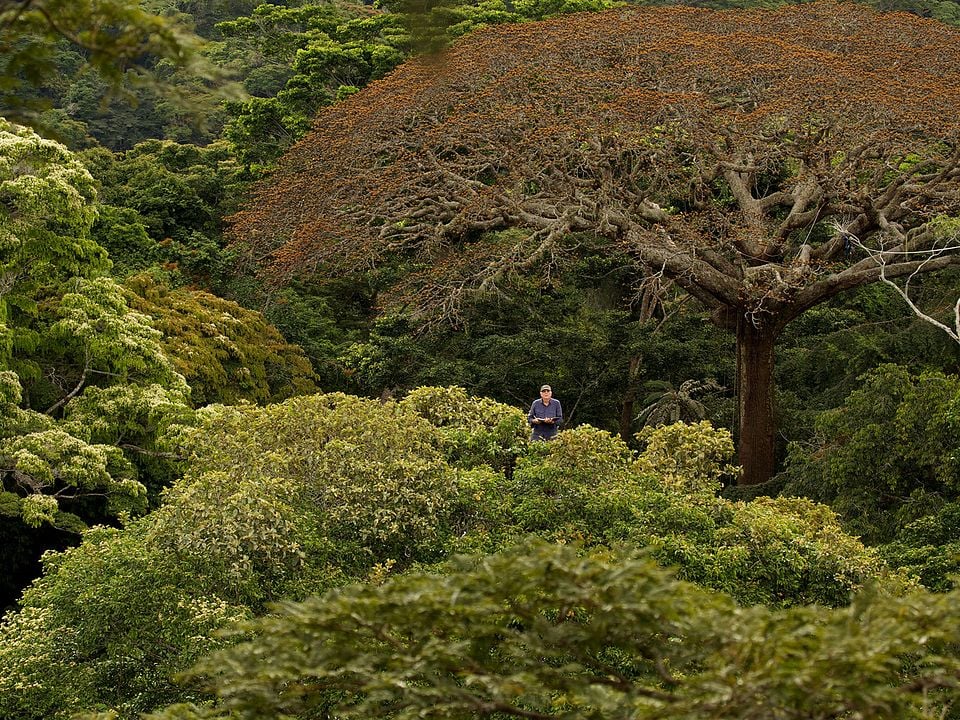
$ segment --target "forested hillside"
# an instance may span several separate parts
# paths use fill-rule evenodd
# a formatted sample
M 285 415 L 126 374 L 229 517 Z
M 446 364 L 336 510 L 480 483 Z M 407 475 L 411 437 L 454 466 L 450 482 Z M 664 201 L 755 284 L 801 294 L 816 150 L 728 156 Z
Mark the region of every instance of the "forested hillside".
M 235 0 L 0 0 L 0 687 L 0 718 L 533 718 L 958 718 L 960 521 L 960 4 L 951 0 L 789 3 L 506 0 L 373 3 Z M 526 412 L 544 382 L 563 403 L 564 423 L 555 440 L 532 443 Z

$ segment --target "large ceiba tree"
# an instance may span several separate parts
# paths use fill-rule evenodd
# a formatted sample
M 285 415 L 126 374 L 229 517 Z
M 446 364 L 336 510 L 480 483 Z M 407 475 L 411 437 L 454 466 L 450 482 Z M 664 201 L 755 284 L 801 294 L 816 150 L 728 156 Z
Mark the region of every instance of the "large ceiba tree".
M 383 80 L 318 115 L 314 131 L 290 151 L 235 222 L 234 233 L 278 280 L 301 272 L 335 274 L 401 258 L 416 261 L 394 294 L 427 317 L 449 317 L 470 293 L 494 290 L 513 274 L 550 266 L 571 246 L 563 240 L 580 232 L 602 237 L 609 252 L 627 256 L 652 275 L 668 277 L 713 310 L 716 321 L 737 334 L 741 482 L 751 484 L 768 480 L 774 469 L 773 369 L 775 340 L 787 324 L 805 311 L 847 290 L 879 280 L 880 264 L 857 247 L 883 248 L 886 278 L 941 268 L 957 260 L 949 254 L 918 254 L 947 242 L 951 217 L 960 207 L 960 32 L 905 14 L 881 14 L 863 5 L 817 2 L 767 11 L 712 11 L 688 8 L 629 8 L 480 30 L 441 55 L 408 62 Z

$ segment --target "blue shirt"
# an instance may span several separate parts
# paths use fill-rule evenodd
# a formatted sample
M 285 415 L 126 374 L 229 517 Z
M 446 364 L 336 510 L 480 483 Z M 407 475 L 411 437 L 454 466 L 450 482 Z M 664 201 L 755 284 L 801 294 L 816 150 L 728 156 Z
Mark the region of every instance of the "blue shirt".
M 528 422 L 533 429 L 532 439 L 550 439 L 556 434 L 563 420 L 562 407 L 558 400 L 551 398 L 547 404 L 543 403 L 542 399 L 535 400 L 532 405 L 528 414 Z M 543 419 L 550 418 L 556 419 L 554 423 L 534 423 L 535 419 Z

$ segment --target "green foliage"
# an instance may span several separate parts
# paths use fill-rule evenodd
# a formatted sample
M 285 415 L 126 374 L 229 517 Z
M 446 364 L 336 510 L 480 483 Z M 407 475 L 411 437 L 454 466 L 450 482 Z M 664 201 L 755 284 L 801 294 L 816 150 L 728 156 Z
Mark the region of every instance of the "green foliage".
M 422 417 L 435 427 L 448 461 L 460 467 L 471 467 L 482 464 L 501 470 L 511 467 L 519 446 L 528 435 L 525 415 L 519 409 L 485 398 L 470 397 L 462 387 L 423 387 L 412 390 L 399 404 Z
M 740 468 L 726 463 L 735 453 L 732 436 L 727 429 L 714 429 L 708 421 L 702 421 L 695 424 L 678 422 L 660 429 L 645 428 L 635 437 L 646 446 L 637 462 L 641 472 L 653 473 L 659 476 L 664 484 L 690 494 L 717 494 L 725 479 L 728 483 L 735 480 Z
M 313 117 L 319 108 L 337 100 L 341 88 L 366 85 L 371 79 L 381 76 L 404 60 L 409 54 L 409 37 L 403 30 L 400 17 L 386 13 L 378 14 L 367 8 L 316 4 L 289 8 L 263 3 L 251 15 L 220 23 L 216 28 L 226 37 L 218 57 L 238 62 L 254 75 L 247 83 L 247 89 L 257 97 L 227 105 L 232 117 L 223 134 L 237 149 L 238 158 L 248 165 L 270 165 L 288 147 L 308 130 Z M 258 84 L 258 79 L 272 78 L 270 85 Z
M 115 151 L 128 150 L 143 142 L 160 139 L 181 143 L 193 143 L 204 146 L 217 141 L 226 118 L 224 102 L 237 102 L 245 96 L 242 86 L 232 79 L 234 69 L 216 67 L 208 45 L 200 52 L 200 64 L 184 64 L 178 60 L 152 58 L 145 73 L 138 73 L 128 70 L 124 75 L 115 101 L 104 102 L 104 92 L 110 98 L 110 86 L 97 92 L 103 81 L 92 73 L 81 71 L 59 101 L 69 112 L 71 120 L 66 129 L 71 130 L 73 124 L 79 125 L 88 136 L 80 147 L 98 144 Z M 51 126 L 50 133 L 64 134 L 63 121 Z M 87 97 L 75 98 L 85 88 Z
M 235 303 L 198 290 L 171 289 L 146 273 L 126 279 L 130 304 L 150 317 L 150 323 L 163 335 L 163 350 L 190 386 L 192 400 L 197 405 L 219 402 L 231 404 L 243 400 L 272 403 L 294 395 L 316 391 L 315 377 L 309 361 L 300 348 L 285 341 L 276 328 L 269 324 L 260 313 L 245 309 Z
M 303 566 L 303 509 L 295 506 L 289 481 L 279 478 L 262 477 L 253 472 L 234 472 L 210 471 L 197 478 L 189 475 L 165 493 L 165 505 L 152 516 L 151 540 L 190 569 L 193 575 L 210 577 L 229 599 L 247 605 L 257 604 L 277 594 L 276 585 L 290 580 Z
M 630 473 L 633 454 L 623 442 L 605 431 L 586 426 L 581 426 L 573 430 L 560 432 L 550 443 L 534 443 L 520 459 L 510 481 L 506 484 L 511 498 L 509 513 L 514 538 L 507 538 L 505 544 L 532 532 L 561 541 L 585 539 L 595 543 L 627 531 L 625 527 L 631 526 L 636 507 L 643 502 L 643 491 L 650 485 Z
M 958 418 L 957 403 L 960 396 L 960 380 L 954 376 L 931 372 L 915 375 L 900 366 L 884 365 L 862 377 L 862 387 L 850 394 L 842 407 L 822 414 L 816 422 L 816 435 L 810 447 L 797 444 L 791 448 L 783 492 L 801 494 L 832 505 L 844 517 L 849 528 L 873 542 L 889 541 L 904 525 L 936 509 L 946 499 L 956 498 L 960 489 L 957 459 Z
M 113 149 L 125 149 L 154 136 L 209 144 L 222 126 L 222 101 L 242 97 L 242 88 L 228 79 L 230 69 L 217 67 L 202 39 L 191 30 L 189 19 L 168 4 L 147 0 L 133 3 L 120 0 L 30 0 L 19 3 L 7 3 L 0 11 L 0 114 L 30 125 L 76 149 L 100 143 Z M 250 2 L 234 8 L 237 13 L 249 10 Z
M 177 13 L 186 22 L 195 27 L 197 31 L 205 36 L 211 31 L 216 23 L 220 22 L 225 18 L 249 13 L 260 4 L 260 0 L 147 0 L 146 4 L 151 10 L 166 14 Z
M 899 532 L 894 541 L 881 547 L 880 551 L 885 560 L 893 567 L 901 568 L 917 577 L 924 586 L 934 591 L 946 591 L 953 588 L 960 573 L 960 504 L 954 501 L 944 505 L 935 512 L 909 523 Z
M 173 673 L 186 667 L 226 641 L 213 636 L 213 631 L 249 616 L 247 611 L 218 599 L 200 577 L 186 575 L 174 557 L 145 540 L 143 521 L 122 531 L 101 528 L 86 532 L 81 546 L 45 559 L 46 574 L 24 593 L 19 612 L 8 614 L 0 626 L 0 716 L 23 718 L 68 718 L 72 709 L 114 706 L 128 716 L 178 698 L 197 699 L 204 696 L 196 687 L 186 689 L 171 682 Z
M 765 604 L 776 607 L 812 603 L 836 607 L 846 605 L 851 594 L 873 578 L 885 578 L 890 589 L 903 589 L 912 585 L 905 576 L 889 572 L 878 553 L 844 531 L 837 517 L 829 508 L 804 499 L 788 498 L 759 498 L 749 503 L 734 503 L 723 512 L 725 523 L 717 523 L 707 548 L 692 548 L 675 536 L 653 541 L 660 546 L 660 555 L 668 557 L 672 554 L 680 561 L 681 576 L 729 592 L 741 602 Z
M 29 527 L 38 528 L 45 523 L 54 523 L 59 507 L 57 499 L 48 495 L 32 494 L 20 501 L 20 513 L 22 521 Z M 20 457 L 19 452 L 15 462 L 23 466 L 42 465 L 44 461 L 34 456 Z M 35 464 L 29 461 L 36 460 Z
M 167 512 L 178 529 L 170 539 L 181 553 L 194 541 L 197 562 L 209 563 L 208 546 L 198 539 L 233 528 L 244 543 L 222 543 L 218 551 L 228 554 L 222 563 L 226 573 L 243 558 L 294 554 L 293 542 L 310 567 L 324 569 L 329 563 L 361 576 L 374 564 L 392 559 L 402 564 L 435 559 L 448 529 L 457 486 L 453 469 L 444 461 L 429 424 L 404 407 L 337 394 L 298 397 L 268 408 L 213 406 L 200 411 L 200 425 L 184 432 L 180 451 L 195 458 L 183 479 L 167 492 Z M 261 523 L 251 523 L 247 515 L 269 499 L 252 494 L 264 482 L 287 510 L 278 511 L 297 532 L 260 533 Z M 257 572 L 274 573 L 274 564 L 264 561 Z M 295 580 L 310 589 L 310 571 Z M 188 500 L 192 494 L 211 499 L 207 504 Z M 236 495 L 236 501 L 227 502 L 222 499 Z M 260 542 L 273 549 L 259 550 Z
M 194 457 L 189 472 L 165 494 L 165 506 L 121 531 L 94 531 L 79 548 L 47 559 L 47 574 L 24 597 L 23 606 L 0 630 L 0 716 L 64 717 L 81 708 L 112 706 L 129 715 L 184 697 L 171 683 L 173 672 L 186 669 L 200 652 L 218 642 L 207 633 L 247 608 L 262 610 L 265 601 L 317 592 L 348 577 L 361 578 L 377 566 L 405 565 L 417 559 L 434 559 L 453 505 L 454 475 L 434 447 L 429 424 L 397 406 L 335 395 L 298 398 L 269 408 L 213 406 L 200 411 L 198 426 L 180 430 L 181 451 Z M 89 623 L 83 618 L 92 606 L 99 610 Z M 53 648 L 51 638 L 65 638 Z M 21 686 L 29 692 L 6 692 Z
M 102 185 L 102 201 L 119 211 L 108 212 L 96 232 L 109 246 L 120 268 L 143 269 L 159 263 L 209 287 L 226 286 L 234 271 L 232 255 L 222 247 L 222 219 L 234 210 L 243 185 L 242 171 L 226 143 L 218 142 L 202 147 L 152 139 L 125 152 L 115 154 L 99 149 L 84 152 L 82 157 Z M 137 225 L 141 225 L 150 239 L 145 242 Z
M 81 66 L 93 70 L 110 89 L 119 90 L 129 70 L 146 82 L 143 70 L 158 59 L 168 59 L 209 78 L 216 74 L 199 56 L 200 40 L 182 26 L 125 0 L 32 0 L 26 3 L 4 3 L 0 12 L 0 113 L 12 119 L 27 118 L 35 121 L 37 111 L 49 105 L 49 88 L 57 85 L 61 73 L 72 77 Z
M 10 371 L 0 371 L 0 428 L 0 438 L 7 438 L 21 434 L 50 429 L 54 424 L 54 420 L 47 415 L 19 407 L 23 395 L 21 383 L 17 373 Z
M 90 236 L 98 210 L 93 179 L 77 158 L 59 144 L 48 141 L 23 128 L 3 123 L 0 129 L 0 209 L 0 286 L 0 314 L 7 343 L 0 353 L 0 363 L 12 369 L 1 374 L 3 416 L 0 422 L 0 477 L 4 489 L 20 498 L 17 507 L 28 527 L 48 521 L 70 529 L 82 525 L 77 516 L 96 521 L 123 512 L 146 509 L 145 490 L 131 463 L 118 446 L 134 437 L 139 451 L 149 444 L 159 416 L 154 410 L 130 413 L 120 421 L 113 412 L 114 431 L 102 432 L 111 411 L 104 407 L 102 418 L 94 407 L 98 398 L 115 402 L 119 391 L 85 394 L 87 389 L 123 386 L 128 398 L 145 399 L 150 393 L 165 395 L 168 411 L 176 404 L 182 414 L 189 390 L 161 350 L 160 333 L 150 327 L 147 316 L 129 310 L 122 287 L 102 274 L 110 267 L 103 249 Z M 72 423 L 55 420 L 76 400 L 79 404 Z M 135 417 L 146 423 L 134 431 Z
M 69 403 L 65 409 L 63 427 L 70 434 L 87 442 L 114 446 L 122 449 L 137 471 L 137 477 L 145 486 L 150 507 L 155 507 L 161 489 L 167 486 L 179 473 L 179 457 L 164 450 L 159 440 L 171 425 L 190 421 L 192 412 L 183 393 L 178 388 L 154 384 L 119 384 L 108 387 L 90 387 Z
M 665 451 L 638 459 L 621 440 L 587 425 L 561 432 L 551 443 L 527 444 L 516 425 L 518 410 L 467 396 L 461 388 L 422 388 L 400 402 L 380 402 L 336 394 L 295 397 L 275 406 L 209 406 L 198 411 L 195 423 L 172 428 L 163 446 L 188 459 L 184 476 L 165 492 L 162 507 L 120 531 L 94 531 L 79 549 L 48 557 L 46 576 L 25 594 L 23 610 L 11 614 L 0 632 L 0 691 L 23 685 L 27 695 L 0 693 L 0 716 L 66 716 L 82 709 L 114 707 L 126 717 L 169 702 L 200 700 L 195 684 L 179 692 L 169 680 L 203 649 L 221 641 L 205 633 L 244 611 L 260 615 L 271 601 L 303 598 L 358 579 L 378 583 L 416 567 L 440 563 L 454 551 L 495 552 L 535 535 L 565 543 L 579 540 L 592 547 L 626 539 L 647 547 L 661 564 L 676 564 L 683 577 L 732 591 L 737 599 L 751 602 L 844 604 L 850 592 L 875 579 L 889 592 L 900 592 L 909 584 L 886 570 L 875 554 L 841 531 L 831 511 L 806 501 L 770 500 L 736 504 L 690 488 L 716 477 L 730 459 L 715 449 L 703 454 L 696 440 L 723 447 L 724 434 L 699 425 L 683 432 L 663 427 L 649 437 L 651 448 L 675 447 L 686 457 L 666 462 Z M 517 573 L 504 570 L 496 585 L 521 581 Z M 495 464 L 507 453 L 517 456 L 515 465 L 499 469 Z M 203 626 L 190 608 L 213 608 Z M 91 427 L 91 434 L 111 431 L 113 421 Z M 670 483 L 656 473 L 661 463 L 673 475 Z M 81 608 L 105 608 L 86 619 Z M 686 467 L 694 475 L 686 482 L 677 481 Z M 67 637 L 52 651 L 50 637 Z M 109 399 L 91 399 L 93 408 Z M 87 411 L 80 402 L 77 420 Z M 28 513 L 43 514 L 39 504 Z
M 886 363 L 895 363 L 916 372 L 931 371 L 951 372 L 956 368 L 960 350 L 945 338 L 939 337 L 940 331 L 913 318 L 903 301 L 887 287 L 877 284 L 864 287 L 824 305 L 812 308 L 788 326 L 777 348 L 778 413 L 785 437 L 798 442 L 808 442 L 815 433 L 816 418 L 821 412 L 841 406 L 848 395 L 862 386 L 861 376 Z M 952 270 L 913 281 L 911 287 L 916 300 L 926 306 L 953 305 L 957 278 Z
M 105 496 L 107 502 L 88 507 L 73 508 L 73 512 L 94 521 L 125 511 L 146 509 L 146 488 L 153 497 L 172 472 L 171 463 L 157 455 L 156 436 L 171 422 L 182 419 L 189 411 L 189 388 L 161 348 L 161 333 L 151 327 L 150 318 L 127 308 L 125 290 L 111 279 L 75 280 L 73 290 L 50 304 L 56 315 L 48 325 L 39 325 L 42 354 L 28 361 L 46 369 L 40 378 L 29 384 L 29 402 L 47 408 L 45 417 L 63 414 L 55 437 L 40 436 L 60 453 L 76 453 L 76 460 L 91 453 L 108 453 L 109 461 L 100 462 L 101 472 L 90 471 L 82 483 L 59 471 L 42 483 L 18 481 L 17 472 L 26 472 L 20 463 L 8 468 L 20 491 L 51 493 L 67 501 L 75 495 Z M 19 433 L 31 433 L 30 422 L 23 422 Z
M 122 278 L 150 267 L 161 259 L 159 244 L 149 236 L 144 220 L 135 210 L 125 207 L 118 207 L 100 203 L 98 218 L 91 231 L 92 238 L 107 251 L 113 264 L 112 273 L 114 277 Z
M 954 649 L 960 637 L 955 621 L 960 595 L 913 595 L 897 601 L 867 593 L 844 610 L 741 608 L 723 596 L 677 581 L 645 556 L 627 548 L 583 552 L 574 547 L 532 543 L 530 547 L 480 559 L 458 559 L 440 575 L 411 574 L 379 586 L 357 585 L 297 604 L 284 604 L 279 615 L 245 626 L 255 638 L 203 661 L 196 672 L 212 679 L 225 712 L 247 717 L 354 718 L 460 718 L 464 717 L 657 718 L 861 717 L 866 719 L 942 717 L 956 697 L 953 679 L 960 668 Z M 152 718 L 205 717 L 182 706 Z
M 80 162 L 62 145 L 42 138 L 29 129 L 0 120 L 0 285 L 3 289 L 0 301 L 0 363 L 7 361 L 12 344 L 16 342 L 16 325 L 37 314 L 37 293 L 44 285 L 61 282 L 72 276 L 87 276 L 105 271 L 109 267 L 104 250 L 90 239 L 90 229 L 97 215 L 93 179 Z

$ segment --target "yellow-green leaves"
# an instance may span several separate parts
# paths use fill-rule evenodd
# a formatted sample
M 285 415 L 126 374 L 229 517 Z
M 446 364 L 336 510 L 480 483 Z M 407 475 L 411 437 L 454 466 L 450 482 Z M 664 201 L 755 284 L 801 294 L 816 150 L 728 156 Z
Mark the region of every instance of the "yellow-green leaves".
M 20 611 L 8 614 L 0 625 L 0 716 L 65 720 L 82 708 L 116 707 L 125 718 L 168 702 L 186 689 L 173 683 L 173 673 L 188 667 L 206 653 L 229 642 L 214 632 L 249 616 L 249 611 L 222 600 L 202 577 L 185 573 L 181 564 L 164 549 L 146 541 L 143 524 L 133 523 L 122 531 L 102 527 L 86 532 L 81 546 L 45 558 L 46 575 L 25 591 Z M 185 690 L 193 699 L 203 695 L 198 686 Z
M 199 290 L 171 289 L 145 273 L 127 279 L 125 283 L 128 302 L 139 311 L 149 316 L 149 323 L 163 333 L 162 348 L 177 372 L 183 375 L 191 387 L 191 400 L 197 405 L 219 402 L 234 403 L 244 400 L 266 403 L 285 399 L 290 396 L 316 391 L 315 376 L 309 360 L 300 348 L 285 341 L 278 330 L 259 313 L 242 307 L 236 303 Z
M 24 523 L 31 527 L 38 527 L 45 523 L 53 524 L 59 508 L 56 498 L 47 495 L 31 494 L 22 500 L 21 509 L 21 516 Z
M 146 489 L 136 479 L 133 467 L 118 447 L 88 444 L 60 429 L 51 429 L 19 436 L 0 441 L 0 470 L 9 477 L 5 484 L 25 495 L 24 520 L 35 527 L 42 520 L 54 521 L 59 497 L 74 498 L 81 495 L 94 494 L 106 497 L 106 505 L 112 512 L 144 510 L 146 506 Z
M 76 157 L 60 144 L 41 138 L 30 130 L 0 120 L 0 367 L 8 368 L 0 378 L 0 474 L 4 489 L 19 495 L 23 520 L 32 526 L 45 522 L 61 523 L 58 506 L 73 503 L 72 510 L 82 497 L 102 497 L 95 515 L 145 510 L 146 492 L 130 459 L 124 457 L 120 444 L 147 453 L 164 415 L 182 415 L 187 409 L 188 387 L 167 358 L 149 318 L 128 308 L 126 291 L 103 273 L 110 267 L 105 252 L 89 235 L 98 212 L 93 178 Z M 62 415 L 72 416 L 61 424 Z
M 484 464 L 500 469 L 511 463 L 518 451 L 518 446 L 526 441 L 529 432 L 523 412 L 516 408 L 489 399 L 469 396 L 464 388 L 454 387 L 422 387 L 412 390 L 400 403 L 401 407 L 412 411 L 425 419 L 436 428 L 436 434 L 448 459 L 461 466 Z
M 93 178 L 76 157 L 60 144 L 40 137 L 29 129 L 9 123 L 0 117 L 0 321 L 10 324 L 9 307 L 34 313 L 35 292 L 45 284 L 58 282 L 75 275 L 89 276 L 105 270 L 108 266 L 105 251 L 90 239 L 90 230 L 96 217 L 96 197 Z
M 128 382 L 139 380 L 155 381 L 178 390 L 185 400 L 189 393 L 186 381 L 175 370 L 161 347 L 162 334 L 151 326 L 151 318 L 128 308 L 124 289 L 112 279 L 104 277 L 91 280 L 76 279 L 74 291 L 66 293 L 59 302 L 57 313 L 60 318 L 50 328 L 50 336 L 64 345 L 76 345 L 88 368 L 95 372 L 123 374 Z
M 635 437 L 647 445 L 637 461 L 637 468 L 642 472 L 650 472 L 661 478 L 664 484 L 687 493 L 704 493 L 712 495 L 719 491 L 723 480 L 735 480 L 740 469 L 730 463 L 735 451 L 731 434 L 724 428 L 714 428 L 707 420 L 693 424 L 679 423 L 657 428 L 645 428 Z

